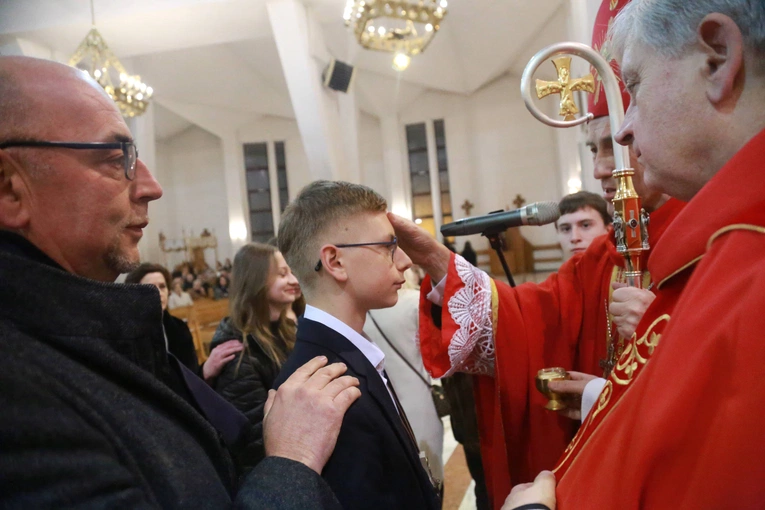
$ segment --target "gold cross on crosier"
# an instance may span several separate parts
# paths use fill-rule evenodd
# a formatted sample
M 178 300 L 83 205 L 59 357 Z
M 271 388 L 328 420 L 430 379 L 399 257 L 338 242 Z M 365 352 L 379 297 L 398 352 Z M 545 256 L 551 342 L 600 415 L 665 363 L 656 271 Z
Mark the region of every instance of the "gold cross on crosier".
M 466 216 L 469 216 L 471 211 L 474 207 L 474 204 L 467 199 L 464 202 L 461 207 L 465 212 Z
M 560 114 L 566 121 L 575 120 L 575 115 L 580 112 L 574 101 L 573 92 L 580 90 L 591 93 L 595 93 L 594 79 L 592 73 L 580 78 L 571 78 L 570 71 L 571 57 L 560 57 L 552 60 L 558 75 L 558 81 L 550 81 L 536 80 L 536 89 L 538 98 L 541 99 L 552 94 L 560 94 Z

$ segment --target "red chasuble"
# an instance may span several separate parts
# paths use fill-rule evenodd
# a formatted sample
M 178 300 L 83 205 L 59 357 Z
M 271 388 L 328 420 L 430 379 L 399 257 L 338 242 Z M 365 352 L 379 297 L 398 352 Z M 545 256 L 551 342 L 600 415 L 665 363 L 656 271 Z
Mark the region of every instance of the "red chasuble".
M 615 379 L 625 376 L 624 370 L 608 380 L 615 394 L 601 393 L 596 427 L 583 430 L 575 457 L 563 474 L 558 475 L 558 509 L 604 509 L 765 508 L 765 435 L 761 429 L 765 420 L 765 377 L 765 197 L 765 132 L 752 139 L 694 198 L 671 225 L 654 251 L 650 268 L 662 288 L 668 288 L 687 275 L 687 266 L 697 265 L 662 335 L 649 333 L 638 349 L 649 347 L 654 351 L 649 364 L 644 364 L 639 356 L 625 352 L 619 364 L 635 366 L 640 373 L 621 383 Z
M 420 310 L 420 346 L 425 366 L 435 378 L 459 371 L 476 374 L 476 403 L 478 411 L 482 454 L 488 491 L 494 507 L 499 509 L 513 484 L 531 481 L 540 470 L 553 468 L 575 432 L 576 422 L 544 409 L 547 400 L 535 388 L 534 379 L 538 370 L 553 366 L 599 375 L 603 372 L 599 362 L 606 357 L 608 344 L 612 334 L 607 309 L 611 293 L 611 281 L 619 281 L 623 259 L 616 251 L 611 234 L 596 239 L 585 253 L 575 256 L 541 284 L 523 284 L 514 289 L 501 282 L 496 282 L 457 256 L 452 257 L 447 275 L 441 329 L 435 328 L 431 316 L 431 304 L 425 297 L 431 289 L 429 278 L 423 283 Z M 651 215 L 648 240 L 655 243 L 684 204 L 671 199 Z

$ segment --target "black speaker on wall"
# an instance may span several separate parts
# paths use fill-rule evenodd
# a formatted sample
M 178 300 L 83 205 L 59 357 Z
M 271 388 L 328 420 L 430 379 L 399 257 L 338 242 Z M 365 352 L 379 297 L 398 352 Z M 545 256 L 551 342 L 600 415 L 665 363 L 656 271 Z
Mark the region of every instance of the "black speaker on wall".
M 350 87 L 355 73 L 354 67 L 348 64 L 335 59 L 332 59 L 331 61 L 325 69 L 322 75 L 324 86 L 340 92 L 346 93 Z

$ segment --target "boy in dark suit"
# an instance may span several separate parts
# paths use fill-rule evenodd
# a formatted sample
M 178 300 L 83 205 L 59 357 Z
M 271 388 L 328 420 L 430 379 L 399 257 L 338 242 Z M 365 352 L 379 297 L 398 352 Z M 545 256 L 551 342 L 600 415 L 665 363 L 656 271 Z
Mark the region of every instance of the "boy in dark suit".
M 304 316 L 299 322 L 295 347 L 276 381 L 276 387 L 306 361 L 318 355 L 347 364 L 348 374 L 357 377 L 362 395 L 346 414 L 335 449 L 322 474 L 345 509 L 440 509 L 440 502 L 436 487 L 440 482 L 433 480 L 419 450 L 411 428 L 385 372 L 383 352 L 362 333 L 368 310 L 393 306 L 398 300 L 398 291 L 405 282 L 404 271 L 412 265 L 409 257 L 398 249 L 394 231 L 386 215 L 387 204 L 384 198 L 368 187 L 342 182 L 318 181 L 306 186 L 285 211 L 279 229 L 279 248 L 300 282 L 307 304 Z

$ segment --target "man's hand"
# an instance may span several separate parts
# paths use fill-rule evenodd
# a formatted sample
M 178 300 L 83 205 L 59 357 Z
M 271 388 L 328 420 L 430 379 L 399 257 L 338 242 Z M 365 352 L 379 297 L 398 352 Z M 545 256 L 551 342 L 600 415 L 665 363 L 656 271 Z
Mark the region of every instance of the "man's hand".
M 388 216 L 398 239 L 398 245 L 411 259 L 413 263 L 423 268 L 432 278 L 434 287 L 446 275 L 451 254 L 450 250 L 435 239 L 426 231 L 409 220 L 389 212 Z
M 655 298 L 655 295 L 650 291 L 627 286 L 626 284 L 615 282 L 611 285 L 615 289 L 612 295 L 612 301 L 609 307 L 609 311 L 613 316 L 613 320 L 621 337 L 625 339 L 631 339 L 640 321 L 648 308 Z
M 321 356 L 313 359 L 298 369 L 279 387 L 278 391 L 270 390 L 268 399 L 264 408 L 264 439 L 266 455 L 288 458 L 304 464 L 319 474 L 333 452 L 345 413 L 353 402 L 361 396 L 357 379 L 350 376 L 341 376 L 348 368 L 342 363 L 335 363 L 325 367 L 328 358 Z
M 587 384 L 597 376 L 569 370 L 569 374 L 572 380 L 552 381 L 548 382 L 549 389 L 561 395 L 567 407 L 556 412 L 569 418 L 577 420 L 581 420 L 581 399 Z
M 521 506 L 536 503 L 540 503 L 545 505 L 552 510 L 556 509 L 556 482 L 554 474 L 549 471 L 543 471 L 536 477 L 535 482 L 516 485 L 511 491 L 504 504 L 501 510 L 512 510 Z
M 215 347 L 210 353 L 210 355 L 203 365 L 202 370 L 204 380 L 208 382 L 218 376 L 226 364 L 235 358 L 236 354 L 244 349 L 243 343 L 235 339 L 224 342 Z

